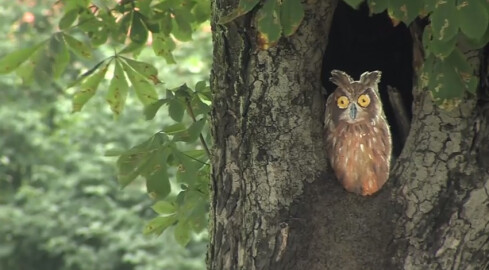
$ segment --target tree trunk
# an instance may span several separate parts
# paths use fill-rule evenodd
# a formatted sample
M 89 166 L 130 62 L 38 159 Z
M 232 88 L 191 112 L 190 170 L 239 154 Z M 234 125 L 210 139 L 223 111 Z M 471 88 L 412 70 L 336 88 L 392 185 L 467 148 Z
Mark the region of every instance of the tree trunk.
M 214 0 L 212 21 L 214 48 L 214 60 L 210 83 L 213 91 L 212 131 L 214 139 L 211 185 L 210 244 L 208 254 L 208 268 L 213 270 L 224 269 L 309 269 L 481 269 L 488 261 L 489 210 L 488 206 L 489 178 L 487 172 L 476 167 L 476 159 L 471 150 L 474 135 L 474 120 L 478 117 L 475 97 L 467 99 L 456 111 L 444 112 L 434 106 L 426 89 L 415 91 L 414 121 L 404 149 L 393 170 L 391 179 L 377 195 L 364 197 L 345 192 L 336 180 L 327 163 L 323 137 L 324 98 L 321 83 L 321 68 L 329 30 L 336 0 L 307 1 L 305 18 L 296 34 L 288 38 L 282 38 L 276 46 L 266 50 L 259 50 L 253 23 L 253 12 L 225 25 L 217 24 L 219 17 L 231 11 L 237 1 L 225 0 Z
M 477 104 L 478 96 L 467 96 L 454 111 L 445 111 L 434 105 L 429 93 L 430 89 L 414 88 L 414 111 L 410 134 L 403 151 L 393 171 L 393 179 L 397 179 L 393 196 L 402 209 L 396 222 L 394 240 L 396 251 L 395 259 L 402 269 L 489 269 L 489 176 L 487 168 L 477 161 L 478 148 L 487 148 L 489 131 L 479 129 L 481 123 L 487 123 L 488 114 L 481 114 L 480 108 L 489 104 Z M 488 93 L 487 82 L 487 66 L 489 54 L 483 51 L 465 50 L 461 48 L 477 71 L 481 80 L 479 96 Z M 415 55 L 422 55 L 421 34 L 419 30 L 415 35 Z

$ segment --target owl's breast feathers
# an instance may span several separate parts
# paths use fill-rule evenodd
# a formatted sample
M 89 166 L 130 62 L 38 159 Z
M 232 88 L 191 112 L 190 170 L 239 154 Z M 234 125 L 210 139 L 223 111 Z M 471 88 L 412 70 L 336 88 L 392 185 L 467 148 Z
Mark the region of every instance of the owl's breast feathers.
M 370 195 L 376 192 L 382 187 L 389 177 L 391 148 L 391 142 L 389 129 L 387 125 L 369 123 L 350 124 L 343 123 L 338 125 L 333 129 L 329 129 L 330 134 L 327 137 L 327 143 L 330 160 L 332 166 L 338 179 L 347 191 L 363 195 Z

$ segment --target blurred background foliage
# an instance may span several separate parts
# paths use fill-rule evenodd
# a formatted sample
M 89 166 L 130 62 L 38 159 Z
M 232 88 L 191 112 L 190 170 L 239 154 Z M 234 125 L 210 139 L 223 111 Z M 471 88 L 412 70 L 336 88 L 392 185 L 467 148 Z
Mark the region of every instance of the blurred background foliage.
M 207 204 L 206 193 L 193 200 L 188 186 L 178 181 L 178 161 L 167 171 L 172 189 L 163 205 L 157 205 L 148 195 L 144 181 L 131 182 L 122 192 L 117 180 L 116 159 L 106 154 L 123 152 L 133 146 L 140 144 L 159 131 L 176 125 L 166 110 L 160 110 L 152 121 L 146 121 L 136 95 L 129 93 L 124 111 L 116 118 L 104 99 L 110 81 L 102 80 L 99 86 L 104 92 L 97 92 L 79 113 L 72 114 L 72 100 L 77 88 L 67 88 L 71 83 L 101 60 L 113 55 L 115 46 L 100 46 L 93 49 L 91 59 L 76 58 L 72 53 L 65 71 L 56 79 L 41 75 L 35 76 L 34 80 L 26 80 L 21 67 L 16 74 L 1 75 L 0 83 L 0 269 L 24 270 L 33 269 L 113 270 L 138 269 L 205 269 L 204 257 L 207 240 L 206 228 Z M 1 56 L 20 48 L 26 48 L 49 38 L 58 30 L 58 24 L 64 13 L 64 5 L 71 1 L 35 0 L 1 1 L 0 16 Z M 165 83 L 154 85 L 158 96 L 170 95 L 178 90 L 169 93 L 166 89 L 180 89 L 185 82 L 192 87 L 198 82 L 207 80 L 211 58 L 210 28 L 205 22 L 195 27 L 191 42 L 184 43 L 174 38 L 175 48 L 172 53 L 177 65 L 168 64 L 164 58 L 155 56 L 149 39 L 137 50 L 138 61 L 143 61 L 157 67 L 159 79 Z M 143 235 L 143 227 L 155 214 L 151 206 L 164 212 L 168 207 L 189 206 L 178 201 L 195 201 L 190 210 L 199 212 L 195 219 L 201 221 L 182 233 L 182 229 L 171 227 L 159 237 Z M 204 151 L 199 141 L 184 142 L 173 142 L 183 151 Z M 180 121 L 187 125 L 192 122 L 187 115 Z M 92 1 L 113 5 L 117 1 Z M 202 134 L 208 140 L 207 128 L 203 127 Z M 207 177 L 208 165 L 200 169 Z

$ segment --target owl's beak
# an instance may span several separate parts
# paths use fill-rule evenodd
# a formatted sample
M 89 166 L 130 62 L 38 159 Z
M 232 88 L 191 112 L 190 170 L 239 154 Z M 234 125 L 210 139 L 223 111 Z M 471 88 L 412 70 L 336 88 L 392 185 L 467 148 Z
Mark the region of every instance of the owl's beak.
M 351 119 L 354 120 L 356 119 L 357 115 L 357 110 L 358 110 L 356 106 L 357 105 L 353 103 L 352 105 L 351 103 L 349 114 Z

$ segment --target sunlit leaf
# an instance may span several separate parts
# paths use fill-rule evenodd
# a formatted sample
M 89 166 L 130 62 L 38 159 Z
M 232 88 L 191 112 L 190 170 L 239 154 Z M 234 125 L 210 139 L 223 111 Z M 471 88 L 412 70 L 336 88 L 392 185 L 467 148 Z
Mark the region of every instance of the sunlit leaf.
M 74 112 L 80 111 L 87 101 L 91 99 L 94 95 L 101 81 L 105 76 L 106 72 L 109 66 L 107 65 L 103 67 L 96 73 L 87 78 L 81 85 L 79 91 L 75 93 L 72 103 L 73 103 L 72 110 Z
M 189 224 L 186 222 L 181 222 L 180 220 L 176 226 L 174 231 L 174 235 L 177 242 L 181 245 L 185 247 L 188 243 L 190 241 L 191 235 L 191 230 Z
M 109 104 L 111 109 L 116 116 L 120 115 L 123 109 L 126 99 L 128 91 L 128 84 L 122 68 L 118 60 L 115 61 L 113 77 L 110 82 L 109 89 L 107 93 L 106 100 Z
M 190 41 L 192 38 L 192 30 L 191 23 L 189 20 L 190 13 L 189 12 L 185 13 L 180 9 L 179 9 L 175 11 L 176 13 L 173 22 L 172 29 L 172 33 L 176 39 L 180 40 L 181 41 Z
M 172 52 L 176 47 L 175 43 L 172 38 L 168 36 L 161 33 L 158 33 L 153 35 L 153 40 L 152 47 L 154 51 L 157 56 L 163 56 L 168 64 L 174 64 L 176 63 L 172 54 Z
M 85 58 L 90 58 L 92 54 L 91 53 L 91 49 L 86 45 L 80 41 L 69 35 L 65 33 L 63 36 L 67 44 L 75 54 Z
M 60 20 L 58 25 L 61 30 L 64 30 L 71 26 L 75 21 L 77 19 L 79 10 L 77 9 L 73 9 L 68 11 L 67 11 Z
M 43 42 L 31 47 L 18 50 L 10 53 L 6 55 L 1 59 L 0 60 L 0 74 L 4 74 L 12 72 L 24 62 L 45 43 Z
M 167 201 L 160 200 L 153 205 L 152 208 L 156 213 L 161 214 L 170 214 L 175 213 L 176 209 L 175 206 L 171 203 Z
M 144 76 L 140 74 L 135 71 L 128 65 L 124 63 L 123 68 L 127 75 L 139 99 L 145 106 L 155 102 L 158 100 L 158 96 L 154 87 Z
M 118 24 L 118 28 L 117 31 L 113 31 L 112 34 L 112 38 L 116 41 L 120 43 L 124 43 L 127 37 L 133 18 L 133 12 L 129 12 L 124 15 Z
M 158 18 L 160 21 L 159 28 L 160 26 L 160 33 L 165 36 L 169 36 L 172 30 L 172 15 L 168 12 L 163 12 L 165 13 L 161 13 L 161 15 L 156 15 L 155 18 Z
M 101 65 L 105 63 L 107 59 L 105 59 L 101 61 L 94 66 L 92 68 L 85 72 L 77 78 L 78 79 L 74 81 L 69 84 L 67 88 L 70 88 L 78 84 L 83 81 L 101 67 Z
M 187 129 L 187 127 L 182 123 L 177 123 L 172 125 L 166 126 L 163 129 L 163 131 L 169 135 L 170 135 L 181 132 Z
M 161 82 L 158 78 L 158 72 L 156 68 L 152 65 L 148 63 L 144 62 L 138 61 L 124 57 L 123 58 L 129 66 L 137 72 L 142 75 L 147 79 L 151 80 L 155 84 L 161 83 Z
M 160 216 L 153 219 L 146 225 L 143 231 L 144 234 L 153 234 L 160 235 L 164 230 L 173 225 L 176 221 L 176 217 L 175 215 L 171 215 L 169 216 Z
M 146 46 L 145 43 L 136 43 L 131 41 L 131 42 L 124 47 L 120 52 L 119 50 L 119 54 L 123 54 L 132 53 L 135 58 L 142 50 Z

